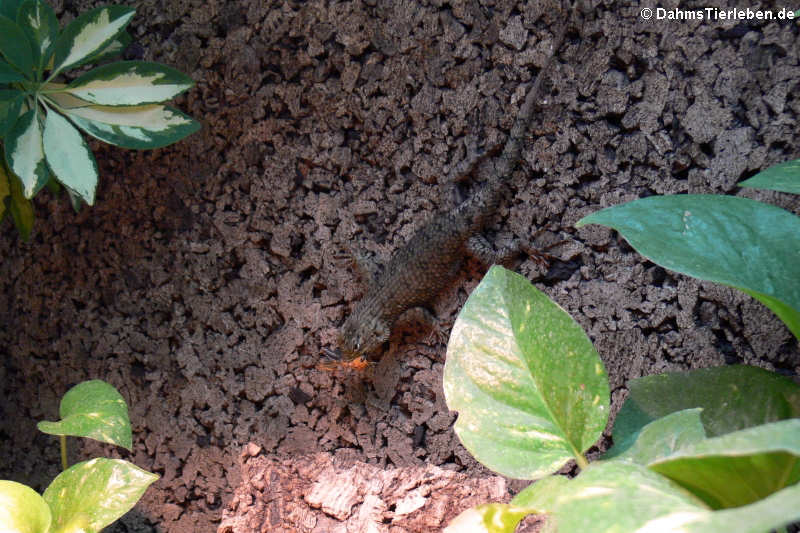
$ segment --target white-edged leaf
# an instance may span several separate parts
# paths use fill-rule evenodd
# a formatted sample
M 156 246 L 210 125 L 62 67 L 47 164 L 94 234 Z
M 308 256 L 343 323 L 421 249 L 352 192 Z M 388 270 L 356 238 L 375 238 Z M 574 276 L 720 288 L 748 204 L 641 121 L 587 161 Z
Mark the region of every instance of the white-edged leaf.
M 102 52 L 93 59 L 94 62 L 100 62 L 114 58 L 122 54 L 127 47 L 133 40 L 129 33 L 127 31 L 123 31 L 118 36 L 118 37 L 105 47 Z
M 105 142 L 125 148 L 142 149 L 158 148 L 175 142 L 200 129 L 200 124 L 178 110 L 169 106 L 150 104 L 151 105 L 124 107 L 100 106 L 77 107 L 65 110 L 76 125 L 91 135 Z
M 106 6 L 96 8 L 81 15 L 68 25 L 64 30 L 56 43 L 54 61 L 54 73 L 90 61 L 104 52 L 105 48 L 119 36 L 134 15 L 135 9 L 121 6 Z
M 67 112 L 67 110 L 79 107 L 85 107 L 91 105 L 90 103 L 75 97 L 65 92 L 54 92 L 56 91 L 63 90 L 66 86 L 65 84 L 55 83 L 47 83 L 43 85 L 46 92 L 40 94 L 40 97 L 45 99 L 49 103 L 53 103 L 62 112 Z
M 29 39 L 32 46 L 34 67 L 41 72 L 48 61 L 59 32 L 59 24 L 52 7 L 43 0 L 26 0 L 19 8 L 17 15 L 17 23 L 23 30 Z
M 48 182 L 49 174 L 45 160 L 42 139 L 42 132 L 39 121 L 37 109 L 31 109 L 20 117 L 7 135 L 4 142 L 6 160 L 9 164 L 11 169 L 20 179 L 23 185 L 23 193 L 26 198 L 31 198 Z
M 31 72 L 33 65 L 33 56 L 30 44 L 21 27 L 13 20 L 0 14 L 0 51 L 7 61 L 21 72 L 26 73 Z
M 98 172 L 95 159 L 86 142 L 78 131 L 67 119 L 55 112 L 49 112 L 46 119 L 43 138 L 44 144 L 44 151 L 48 165 L 58 180 L 64 185 L 76 193 L 91 206 L 94 201 L 95 191 L 98 179 Z
M 109 64 L 93 69 L 70 84 L 65 92 L 94 104 L 112 106 L 131 106 L 163 102 L 190 88 L 193 84 L 191 78 L 176 70 L 161 64 L 142 61 L 123 61 Z
M 26 79 L 18 72 L 8 63 L 6 61 L 0 60 L 0 84 L 12 83 L 15 82 L 23 81 Z

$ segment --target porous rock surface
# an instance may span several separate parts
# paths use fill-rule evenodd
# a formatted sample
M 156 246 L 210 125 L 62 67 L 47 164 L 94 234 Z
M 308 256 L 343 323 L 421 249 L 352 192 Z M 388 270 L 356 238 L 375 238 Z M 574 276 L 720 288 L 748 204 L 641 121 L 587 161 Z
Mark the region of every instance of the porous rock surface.
M 597 225 L 575 230 L 574 222 L 597 209 L 654 194 L 735 193 L 767 201 L 799 213 L 800 201 L 791 195 L 738 190 L 735 183 L 772 164 L 799 157 L 800 27 L 789 21 L 643 21 L 638 6 L 589 1 L 569 16 L 552 0 L 290 1 L 140 1 L 131 29 L 136 42 L 127 57 L 164 62 L 191 75 L 198 85 L 176 103 L 203 123 L 201 132 L 171 147 L 142 153 L 92 143 L 102 175 L 95 206 L 74 214 L 67 201 L 44 192 L 36 201 L 37 221 L 31 242 L 22 243 L 8 221 L 0 229 L 0 387 L 0 477 L 27 482 L 40 490 L 59 472 L 56 439 L 36 432 L 35 421 L 57 418 L 59 397 L 73 384 L 94 377 L 115 384 L 129 403 L 135 438 L 132 453 L 71 440 L 71 461 L 97 455 L 121 456 L 161 476 L 135 508 L 108 531 L 214 531 L 241 480 L 239 450 L 252 441 L 269 457 L 295 461 L 309 453 L 328 453 L 330 460 L 363 462 L 377 469 L 436 466 L 468 476 L 489 476 L 458 442 L 443 398 L 441 381 L 445 347 L 424 334 L 397 335 L 371 383 L 317 369 L 320 349 L 333 344 L 337 328 L 363 289 L 343 255 L 358 249 L 386 257 L 437 210 L 453 205 L 453 186 L 441 178 L 473 149 L 503 142 L 531 78 L 546 61 L 552 36 L 567 15 L 575 20 L 548 79 L 546 102 L 531 129 L 522 164 L 511 180 L 512 196 L 491 230 L 496 239 L 515 237 L 549 249 L 554 258 L 546 269 L 525 258 L 515 267 L 573 315 L 593 340 L 609 372 L 614 412 L 624 398 L 627 379 L 653 373 L 734 363 L 752 364 L 794 375 L 800 371 L 800 350 L 788 331 L 767 309 L 739 292 L 665 271 L 640 257 L 616 234 Z M 440 318 L 452 319 L 484 271 L 474 263 L 436 305 Z M 80 0 L 54 3 L 63 22 L 100 3 Z

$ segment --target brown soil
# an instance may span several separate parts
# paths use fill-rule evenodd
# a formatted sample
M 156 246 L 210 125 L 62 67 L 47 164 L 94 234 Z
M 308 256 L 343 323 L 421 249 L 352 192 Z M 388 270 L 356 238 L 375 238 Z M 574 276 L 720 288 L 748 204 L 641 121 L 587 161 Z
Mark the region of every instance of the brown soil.
M 92 443 L 71 445 L 71 461 L 99 454 L 121 456 L 163 476 L 111 531 L 205 532 L 214 530 L 240 479 L 239 456 L 242 446 L 254 441 L 273 459 L 327 451 L 338 461 L 363 461 L 378 468 L 433 465 L 471 476 L 490 475 L 458 443 L 442 396 L 441 379 L 445 348 L 423 335 L 396 340 L 397 355 L 381 362 L 374 383 L 341 378 L 314 368 L 361 289 L 353 270 L 338 257 L 351 248 L 389 255 L 434 211 L 453 205 L 452 186 L 440 178 L 472 148 L 503 142 L 528 83 L 547 58 L 549 40 L 565 16 L 553 0 L 522 2 L 494 0 L 247 2 L 137 1 L 132 56 L 163 62 L 190 74 L 198 83 L 177 105 L 203 122 L 203 131 L 174 146 L 146 153 L 93 144 L 102 175 L 95 206 L 74 214 L 66 199 L 43 193 L 37 201 L 37 223 L 30 243 L 21 242 L 8 221 L 2 226 L 0 278 L 0 384 L 0 476 L 42 488 L 59 472 L 56 439 L 36 432 L 35 421 L 57 417 L 59 397 L 74 383 L 96 377 L 112 382 L 129 402 L 135 445 L 130 454 Z M 789 21 L 642 21 L 638 8 L 597 3 L 573 16 L 585 22 L 569 33 L 546 87 L 551 95 L 532 128 L 523 163 L 510 184 L 514 194 L 492 228 L 495 239 L 520 238 L 541 247 L 561 240 L 547 269 L 526 258 L 516 268 L 570 312 L 589 333 L 609 371 L 615 410 L 624 397 L 626 380 L 646 374 L 740 362 L 796 375 L 800 372 L 800 348 L 784 326 L 764 307 L 739 292 L 668 272 L 637 255 L 618 235 L 595 225 L 576 231 L 574 222 L 597 209 L 657 193 L 735 193 L 766 200 L 800 214 L 800 200 L 789 195 L 738 190 L 735 183 L 772 164 L 800 157 L 799 27 Z M 439 317 L 452 319 L 484 271 L 473 264 L 437 305 Z M 54 2 L 63 21 L 99 1 Z

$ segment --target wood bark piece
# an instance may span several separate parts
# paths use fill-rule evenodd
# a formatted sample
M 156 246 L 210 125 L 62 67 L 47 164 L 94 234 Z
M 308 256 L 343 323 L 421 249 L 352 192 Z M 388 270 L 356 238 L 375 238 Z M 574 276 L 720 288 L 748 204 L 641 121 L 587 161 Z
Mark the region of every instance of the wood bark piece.
M 298 456 L 278 456 L 261 454 L 260 446 L 251 444 L 246 446 L 241 456 L 242 483 L 235 491 L 233 498 L 225 511 L 217 533 L 286 532 L 321 533 L 326 532 L 345 532 L 392 533 L 440 531 L 463 510 L 484 502 L 508 502 L 511 496 L 505 479 L 499 476 L 471 478 L 463 474 L 431 465 L 400 468 L 389 467 L 385 469 L 363 462 L 338 459 L 328 452 Z

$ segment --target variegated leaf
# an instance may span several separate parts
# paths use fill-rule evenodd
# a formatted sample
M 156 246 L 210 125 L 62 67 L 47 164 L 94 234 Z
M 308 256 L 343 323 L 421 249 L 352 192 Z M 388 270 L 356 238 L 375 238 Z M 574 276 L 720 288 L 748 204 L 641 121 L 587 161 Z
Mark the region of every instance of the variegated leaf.
M 40 94 L 40 98 L 42 98 L 49 103 L 54 103 L 61 111 L 65 112 L 70 109 L 89 106 L 91 105 L 90 103 L 75 97 L 65 92 L 55 92 L 59 90 L 63 90 L 66 86 L 65 84 L 57 83 L 45 83 L 44 88 L 45 92 Z
M 14 69 L 11 65 L 4 61 L 0 60 L 0 84 L 12 83 L 15 82 L 24 81 L 25 79 L 21 74 Z
M 134 9 L 121 6 L 107 6 L 97 8 L 82 14 L 66 27 L 57 41 L 55 46 L 54 65 L 54 72 L 58 72 L 87 62 L 102 54 L 106 47 L 120 35 L 135 13 Z
M 16 22 L 5 16 L 0 15 L 0 51 L 7 61 L 21 72 L 26 73 L 31 72 L 33 65 L 33 56 L 30 44 L 24 32 Z
M 126 148 L 149 149 L 161 147 L 178 141 L 199 129 L 200 124 L 178 110 L 168 106 L 153 104 L 144 106 L 121 107 L 99 106 L 81 107 L 65 110 L 76 125 L 91 135 L 105 142 Z
M 36 69 L 41 72 L 48 61 L 59 31 L 59 25 L 55 13 L 48 3 L 43 0 L 26 0 L 19 8 L 17 16 L 17 22 L 29 38 L 33 52 L 33 62 Z
M 65 92 L 98 105 L 117 106 L 131 106 L 163 102 L 190 88 L 193 84 L 191 78 L 176 70 L 161 64 L 141 61 L 123 61 L 109 64 L 93 69 L 70 84 Z
M 65 118 L 54 112 L 49 112 L 46 119 L 43 138 L 44 148 L 47 163 L 55 176 L 62 184 L 79 195 L 89 205 L 93 205 L 98 176 L 98 171 L 95 159 L 86 142 L 76 128 Z
M 39 121 L 37 109 L 31 109 L 22 115 L 5 138 L 5 153 L 6 159 L 11 169 L 22 181 L 25 198 L 32 198 L 46 183 L 49 177 L 49 173 L 45 161 L 42 140 L 42 132 Z
M 133 39 L 127 31 L 123 31 L 119 36 L 108 45 L 105 48 L 102 52 L 93 59 L 94 62 L 100 62 L 114 58 L 122 54 L 127 47 L 132 41 Z
M 25 97 L 23 92 L 15 90 L 0 90 L 0 139 L 4 138 L 19 117 L 21 110 L 22 103 Z

